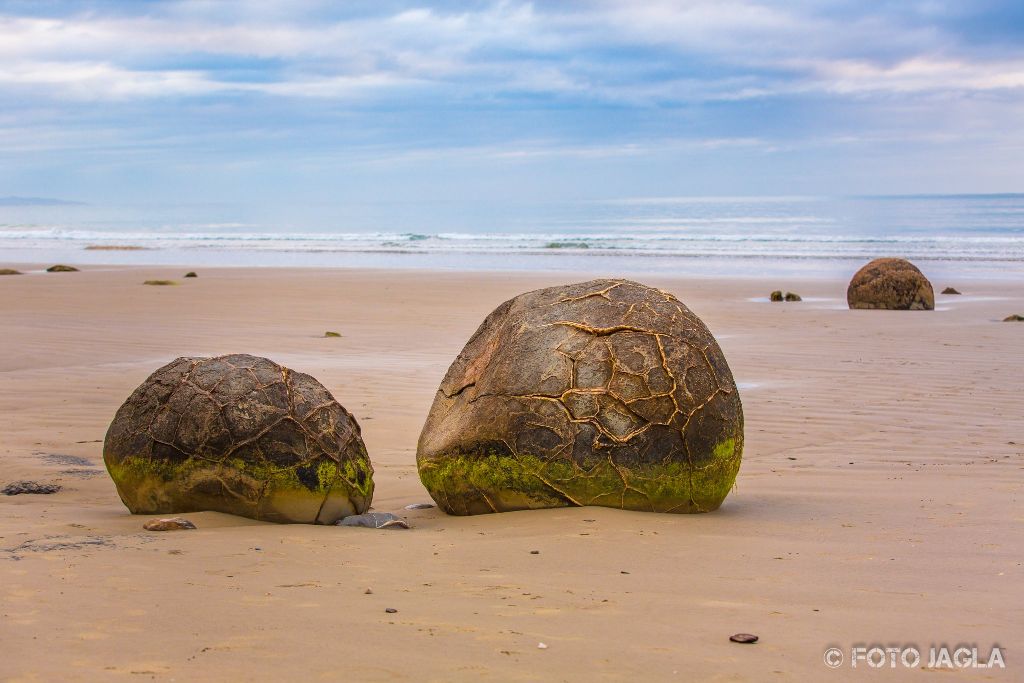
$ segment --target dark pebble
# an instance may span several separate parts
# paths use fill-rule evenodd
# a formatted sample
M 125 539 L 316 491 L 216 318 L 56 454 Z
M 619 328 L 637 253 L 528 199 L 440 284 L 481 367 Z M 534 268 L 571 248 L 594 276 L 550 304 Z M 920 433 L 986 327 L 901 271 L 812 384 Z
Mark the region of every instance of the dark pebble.
M 53 494 L 61 490 L 62 486 L 55 484 L 43 484 L 32 481 L 19 481 L 6 485 L 0 492 L 9 496 L 24 494 Z
M 390 608 L 390 607 L 385 609 L 385 612 L 391 614 L 397 613 L 399 611 L 395 608 Z
M 747 644 L 752 644 L 758 642 L 758 636 L 756 635 L 745 633 L 737 633 L 729 637 L 730 641 L 738 643 Z

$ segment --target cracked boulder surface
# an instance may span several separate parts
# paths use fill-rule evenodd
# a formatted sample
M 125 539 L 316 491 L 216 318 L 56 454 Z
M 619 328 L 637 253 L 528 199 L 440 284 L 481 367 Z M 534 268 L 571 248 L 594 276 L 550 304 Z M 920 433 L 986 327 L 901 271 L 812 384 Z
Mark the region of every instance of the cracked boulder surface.
M 907 260 L 896 258 L 880 258 L 872 261 L 861 268 L 852 278 L 847 291 L 849 309 L 926 310 L 934 310 L 934 294 L 932 285 L 919 269 Z
M 464 515 L 552 507 L 594 505 L 645 511 L 690 513 L 716 510 L 732 488 L 740 465 L 743 442 L 743 413 L 734 378 L 716 341 L 702 321 L 671 294 L 627 280 L 596 280 L 528 292 L 502 304 L 485 319 L 448 371 L 438 391 L 418 443 L 417 460 L 421 480 L 437 504 L 449 514 Z
M 206 358 L 179 358 L 156 371 L 132 393 L 115 415 L 104 440 L 104 461 L 123 502 L 134 514 L 159 514 L 216 511 L 272 522 L 332 524 L 344 516 L 366 512 L 373 494 L 372 468 L 355 418 L 312 376 L 292 371 L 265 358 L 242 354 Z

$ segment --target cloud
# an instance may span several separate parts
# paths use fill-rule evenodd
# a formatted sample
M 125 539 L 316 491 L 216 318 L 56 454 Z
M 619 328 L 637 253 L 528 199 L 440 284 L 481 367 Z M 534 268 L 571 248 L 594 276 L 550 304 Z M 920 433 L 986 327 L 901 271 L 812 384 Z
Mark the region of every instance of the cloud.
M 109 99 L 249 93 L 286 97 L 346 98 L 422 87 L 421 96 L 490 98 L 534 94 L 563 98 L 641 104 L 748 99 L 808 92 L 847 94 L 868 92 L 979 91 L 1021 88 L 1021 49 L 1016 55 L 942 54 L 954 42 L 935 24 L 908 26 L 896 17 L 863 12 L 852 19 L 737 0 L 721 2 L 653 0 L 643 3 L 605 2 L 587 6 L 498 2 L 471 10 L 412 8 L 377 14 L 311 20 L 301 16 L 282 23 L 278 12 L 214 16 L 206 3 L 171 3 L 163 14 L 125 15 L 84 14 L 61 17 L 0 16 L 0 84 L 68 97 Z M 324 5 L 305 3 L 308 12 Z
M 647 0 L 455 1 L 359 0 L 166 1 L 92 0 L 86 3 L 0 2 L 0 151 L 8 178 L 51 178 L 54 168 L 78 179 L 95 164 L 106 164 L 118 178 L 142 179 L 147 168 L 162 179 L 187 166 L 189 179 L 212 178 L 218 168 L 266 167 L 283 174 L 305 165 L 327 178 L 331 169 L 515 168 L 592 168 L 616 188 L 615 169 L 640 183 L 646 172 L 663 184 L 701 171 L 693 160 L 722 159 L 721 178 L 748 176 L 759 192 L 766 158 L 787 160 L 796 179 L 821 176 L 797 164 L 866 154 L 864 165 L 889 163 L 910 149 L 957 149 L 959 169 L 970 154 L 1020 148 L 1024 115 L 1024 30 L 1016 0 L 863 3 L 852 0 Z M 1024 173 L 1019 160 L 1003 154 L 1006 178 Z M 51 188 L 25 185 L 18 194 L 49 193 Z

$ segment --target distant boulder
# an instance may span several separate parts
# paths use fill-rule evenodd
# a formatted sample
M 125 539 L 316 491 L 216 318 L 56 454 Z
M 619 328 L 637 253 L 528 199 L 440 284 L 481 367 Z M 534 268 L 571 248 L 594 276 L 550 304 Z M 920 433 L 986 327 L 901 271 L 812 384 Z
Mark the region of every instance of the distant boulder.
M 782 290 L 776 290 L 770 293 L 770 302 L 780 302 L 784 301 L 784 296 Z
M 946 287 L 940 294 L 947 295 L 961 295 L 961 292 L 952 287 Z
M 1024 315 L 1017 314 L 1013 314 L 1003 319 L 1003 322 L 1024 322 Z
M 852 278 L 847 291 L 849 309 L 926 310 L 934 310 L 934 292 L 931 284 L 919 269 L 907 260 L 895 258 L 880 258 L 870 262 L 859 270 Z
M 54 273 L 59 272 L 79 272 L 79 269 L 75 268 L 76 267 L 61 264 L 57 264 L 50 267 L 45 270 L 48 272 Z
M 787 302 L 799 302 L 803 300 L 798 294 L 791 292 L 786 292 L 784 299 Z

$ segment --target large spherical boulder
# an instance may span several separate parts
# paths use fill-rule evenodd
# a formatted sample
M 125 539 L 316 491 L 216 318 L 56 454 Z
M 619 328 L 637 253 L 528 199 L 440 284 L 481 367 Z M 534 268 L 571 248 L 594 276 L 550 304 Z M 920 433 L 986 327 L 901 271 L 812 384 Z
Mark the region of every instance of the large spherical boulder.
M 437 393 L 418 443 L 417 460 L 421 480 L 435 501 L 448 513 L 460 515 L 564 506 L 591 505 L 660 512 L 702 512 L 717 509 L 731 489 L 740 465 L 743 440 L 743 414 L 735 382 L 717 342 L 702 321 L 671 294 L 626 280 L 597 280 L 528 292 L 502 304 L 487 317 L 449 369 Z
M 870 262 L 860 269 L 852 278 L 847 291 L 848 308 L 855 309 L 926 310 L 934 310 L 934 294 L 932 285 L 919 269 L 907 260 L 895 258 L 879 258 Z
M 120 496 L 132 513 L 162 514 L 212 510 L 273 522 L 330 524 L 347 515 L 364 513 L 369 507 L 373 492 L 372 469 L 356 420 L 312 376 L 292 371 L 264 358 L 241 354 L 207 358 L 180 358 L 156 371 L 132 393 L 115 415 L 104 441 L 104 460 Z

